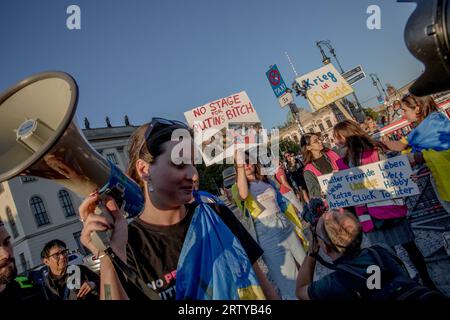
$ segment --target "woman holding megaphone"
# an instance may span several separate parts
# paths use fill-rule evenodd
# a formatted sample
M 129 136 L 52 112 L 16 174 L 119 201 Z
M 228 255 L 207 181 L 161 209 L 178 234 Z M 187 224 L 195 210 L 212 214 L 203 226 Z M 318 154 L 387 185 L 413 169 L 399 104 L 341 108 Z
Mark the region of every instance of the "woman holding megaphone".
M 145 205 L 142 213 L 128 225 L 114 201 L 108 198 L 104 206 L 114 216 L 114 221 L 108 221 L 105 217 L 92 214 L 100 200 L 98 195 L 94 194 L 84 200 L 79 209 L 84 225 L 81 238 L 83 244 L 93 252 L 101 257 L 101 299 L 133 299 L 139 297 L 121 278 L 121 273 L 116 271 L 109 255 L 105 255 L 96 248 L 91 240 L 91 233 L 112 230 L 110 247 L 119 258 L 150 288 L 163 300 L 184 299 L 274 299 L 278 296 L 255 261 L 262 255 L 262 250 L 227 207 L 217 204 L 206 204 L 194 193 L 196 201 L 192 203 L 193 179 L 196 172 L 191 156 L 187 157 L 184 148 L 182 153 L 176 151 L 180 143 L 179 139 L 173 139 L 173 134 L 183 131 L 191 151 L 192 145 L 191 135 L 184 123 L 154 117 L 151 122 L 138 128 L 130 139 L 128 175 L 138 183 L 145 196 Z

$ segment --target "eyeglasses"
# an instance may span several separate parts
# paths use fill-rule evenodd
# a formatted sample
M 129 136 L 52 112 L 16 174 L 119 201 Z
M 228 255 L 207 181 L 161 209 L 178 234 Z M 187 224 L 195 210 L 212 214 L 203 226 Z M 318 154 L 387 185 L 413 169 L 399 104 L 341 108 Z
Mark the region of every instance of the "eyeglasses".
M 310 144 L 315 144 L 322 143 L 322 139 L 321 138 L 317 138 L 317 140 L 313 140 L 313 139 L 310 140 Z
M 158 125 L 161 126 L 179 126 L 188 129 L 190 128 L 184 123 L 180 121 L 164 119 L 165 118 L 153 117 L 145 133 L 144 138 L 139 149 L 139 154 L 141 153 L 142 149 L 142 148 L 149 138 L 154 130 Z
M 48 256 L 47 258 L 49 258 L 53 257 L 56 260 L 60 260 L 58 259 L 62 256 L 66 257 L 68 255 L 69 251 L 69 249 L 65 249 L 61 251 Z

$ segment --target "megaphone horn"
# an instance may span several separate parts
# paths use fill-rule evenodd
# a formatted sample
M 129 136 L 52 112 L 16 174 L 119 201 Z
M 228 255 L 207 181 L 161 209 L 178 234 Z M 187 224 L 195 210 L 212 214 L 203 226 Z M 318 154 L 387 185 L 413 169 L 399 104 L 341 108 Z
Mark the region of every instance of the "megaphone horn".
M 75 113 L 78 96 L 78 90 L 75 80 L 68 74 L 61 72 L 48 72 L 31 76 L 12 87 L 0 96 L 0 182 L 22 174 L 34 176 L 52 180 L 66 187 L 80 196 L 85 197 L 97 189 L 102 196 L 110 194 L 129 217 L 137 216 L 142 210 L 144 202 L 144 197 L 138 185 L 132 180 L 128 178 L 113 164 L 104 159 L 96 150 L 92 148 L 72 119 Z

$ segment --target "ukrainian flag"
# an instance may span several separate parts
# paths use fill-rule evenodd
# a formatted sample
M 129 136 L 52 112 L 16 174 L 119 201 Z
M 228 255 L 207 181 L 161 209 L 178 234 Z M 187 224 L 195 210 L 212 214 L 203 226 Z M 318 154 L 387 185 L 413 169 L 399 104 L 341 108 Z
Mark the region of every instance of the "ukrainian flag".
M 432 174 L 436 182 L 436 184 L 440 198 L 446 201 L 450 201 L 450 121 L 441 113 L 437 112 L 433 112 L 426 118 L 407 136 L 408 143 L 412 148 L 412 152 L 422 152 L 424 159 Z
M 252 265 L 245 251 L 236 237 L 213 209 L 202 201 L 200 193 L 196 192 L 194 196 L 199 204 L 195 210 L 191 223 L 186 236 L 177 266 L 176 295 L 177 300 L 248 300 L 265 299 Z

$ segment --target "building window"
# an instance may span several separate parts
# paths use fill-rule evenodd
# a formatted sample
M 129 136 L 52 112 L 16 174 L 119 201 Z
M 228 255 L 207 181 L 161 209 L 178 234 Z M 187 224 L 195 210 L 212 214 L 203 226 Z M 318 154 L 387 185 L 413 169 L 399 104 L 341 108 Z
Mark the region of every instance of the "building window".
M 30 176 L 22 176 L 20 177 L 23 184 L 25 183 L 29 183 L 32 182 L 37 181 L 37 178 Z
M 333 127 L 332 123 L 329 118 L 328 120 L 327 118 L 326 123 L 328 127 L 329 128 Z
M 19 255 L 21 267 L 22 267 L 22 272 L 26 271 L 28 269 L 28 265 L 26 260 L 25 257 L 24 253 L 20 253 Z
M 107 160 L 108 160 L 114 164 L 119 166 L 117 158 L 115 153 L 107 153 L 106 156 Z
M 6 213 L 7 219 L 11 229 L 13 236 L 13 238 L 17 238 L 19 235 L 19 234 L 14 217 L 13 216 L 10 208 L 8 206 L 6 209 Z
M 38 227 L 46 225 L 50 223 L 45 206 L 43 201 L 40 197 L 36 196 L 35 196 L 30 199 L 30 206 Z
M 20 253 L 19 255 L 21 268 L 22 268 L 22 271 L 26 271 L 27 269 L 27 261 L 26 261 L 24 253 Z
M 318 123 L 320 124 L 318 125 L 321 132 L 325 131 L 325 129 L 322 123 Z
M 64 211 L 64 213 L 66 217 L 70 217 L 75 216 L 76 213 L 75 212 L 70 195 L 69 194 L 66 190 L 61 190 L 58 192 L 58 196 L 60 203 L 60 204 Z

